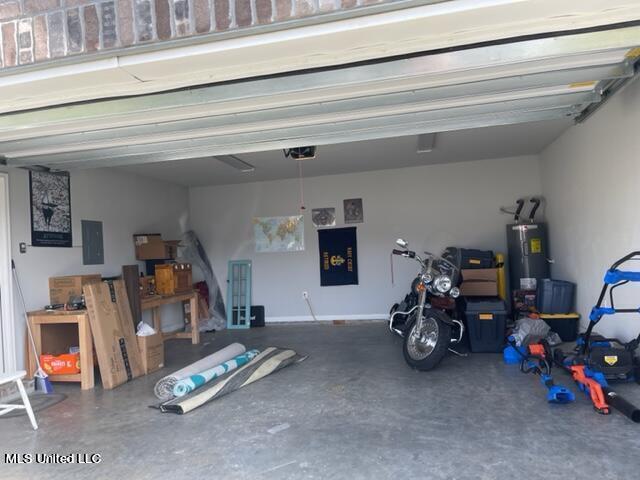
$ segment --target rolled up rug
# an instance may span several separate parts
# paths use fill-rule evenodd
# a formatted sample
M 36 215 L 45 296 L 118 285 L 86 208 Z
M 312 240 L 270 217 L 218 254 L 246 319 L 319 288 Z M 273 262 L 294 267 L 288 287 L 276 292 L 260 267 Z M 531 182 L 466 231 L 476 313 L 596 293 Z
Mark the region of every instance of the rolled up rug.
M 221 364 L 239 355 L 243 354 L 246 350 L 245 346 L 239 343 L 232 343 L 226 347 L 195 362 L 169 375 L 162 378 L 155 384 L 154 391 L 155 396 L 162 401 L 170 400 L 173 396 L 173 388 L 177 382 L 193 375 Z
M 252 383 L 289 365 L 303 361 L 308 357 L 297 354 L 294 350 L 272 347 L 268 347 L 247 364 L 220 377 L 214 379 L 200 388 L 182 397 L 172 399 L 158 406 L 162 412 L 169 412 L 181 414 L 187 413 L 204 404 Z
M 173 386 L 173 395 L 176 397 L 182 397 L 214 379 L 228 372 L 236 369 L 248 363 L 260 353 L 259 351 L 254 349 L 238 356 L 221 364 L 179 381 Z

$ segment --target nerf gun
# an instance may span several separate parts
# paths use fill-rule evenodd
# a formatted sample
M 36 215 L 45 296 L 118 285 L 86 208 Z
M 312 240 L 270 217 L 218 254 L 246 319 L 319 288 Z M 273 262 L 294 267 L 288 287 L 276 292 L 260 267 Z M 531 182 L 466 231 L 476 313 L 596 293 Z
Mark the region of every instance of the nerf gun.
M 615 409 L 636 423 L 640 423 L 640 410 L 622 397 L 610 388 L 604 374 L 595 371 L 584 365 L 578 364 L 573 364 L 571 359 L 565 356 L 561 350 L 554 351 L 554 363 L 561 367 L 570 374 L 580 390 L 584 392 L 591 400 L 596 411 L 601 414 L 606 415 L 611 414 L 611 408 Z

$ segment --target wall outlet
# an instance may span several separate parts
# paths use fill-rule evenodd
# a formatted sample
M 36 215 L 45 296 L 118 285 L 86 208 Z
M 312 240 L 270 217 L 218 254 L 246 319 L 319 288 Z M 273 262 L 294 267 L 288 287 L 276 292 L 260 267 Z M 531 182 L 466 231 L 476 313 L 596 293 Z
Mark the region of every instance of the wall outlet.
M 307 291 L 303 291 L 302 294 L 303 299 L 308 299 L 309 297 L 309 295 Z

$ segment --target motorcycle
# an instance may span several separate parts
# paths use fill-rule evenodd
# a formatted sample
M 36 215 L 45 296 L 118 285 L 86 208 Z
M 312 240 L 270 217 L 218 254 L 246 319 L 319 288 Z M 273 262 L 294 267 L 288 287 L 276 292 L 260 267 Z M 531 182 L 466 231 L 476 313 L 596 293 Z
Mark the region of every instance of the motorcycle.
M 436 367 L 449 350 L 457 354 L 450 346 L 461 341 L 464 334 L 464 324 L 452 316 L 456 309 L 456 300 L 460 294 L 459 285 L 460 275 L 457 267 L 447 260 L 427 252 L 424 253 L 424 258 L 408 249 L 409 243 L 399 238 L 395 243 L 402 249 L 394 249 L 392 254 L 416 260 L 420 265 L 421 271 L 412 283 L 410 292 L 401 304 L 395 304 L 390 313 L 389 326 L 390 330 L 404 339 L 403 346 L 403 355 L 408 365 L 418 370 L 427 371 Z

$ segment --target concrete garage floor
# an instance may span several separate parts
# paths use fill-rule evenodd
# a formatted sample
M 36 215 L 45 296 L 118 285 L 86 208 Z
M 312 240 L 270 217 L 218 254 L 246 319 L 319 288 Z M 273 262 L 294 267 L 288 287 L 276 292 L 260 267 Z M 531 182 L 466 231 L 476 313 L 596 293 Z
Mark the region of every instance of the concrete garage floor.
M 478 353 L 467 358 L 448 357 L 437 371 L 421 373 L 410 370 L 402 359 L 400 340 L 391 336 L 382 322 L 343 326 L 315 325 L 272 326 L 248 331 L 229 331 L 205 336 L 199 347 L 178 339 L 166 343 L 167 369 L 114 389 L 81 392 L 77 386 L 56 384 L 56 391 L 66 393 L 69 399 L 37 415 L 41 430 L 32 432 L 26 418 L 0 419 L 0 463 L 4 462 L 4 453 L 101 453 L 103 461 L 97 465 L 1 465 L 0 479 L 101 478 L 157 479 L 241 478 L 456 479 L 545 479 L 568 478 L 635 479 L 640 468 L 640 426 L 615 413 L 607 417 L 595 414 L 582 393 L 574 405 L 550 406 L 544 401 L 544 389 L 533 376 L 520 374 L 516 366 L 504 366 L 499 355 Z M 158 378 L 235 340 L 253 348 L 268 345 L 287 346 L 309 355 L 309 359 L 183 416 L 164 414 L 146 407 L 155 401 L 151 388 Z M 640 387 L 626 384 L 618 389 L 629 399 L 640 405 Z M 569 377 L 558 372 L 557 381 L 570 386 Z M 286 424 L 290 426 L 272 434 L 268 430 Z

